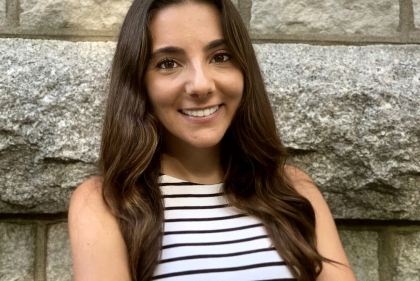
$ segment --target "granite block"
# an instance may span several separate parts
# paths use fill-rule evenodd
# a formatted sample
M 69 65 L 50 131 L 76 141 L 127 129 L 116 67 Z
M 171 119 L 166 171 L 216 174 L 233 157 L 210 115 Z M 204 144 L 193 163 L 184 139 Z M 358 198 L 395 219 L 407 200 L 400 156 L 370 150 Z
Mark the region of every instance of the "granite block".
M 380 281 L 379 276 L 378 247 L 378 233 L 371 231 L 363 231 L 341 230 L 340 229 L 339 234 L 348 259 L 356 276 L 356 280 Z
M 121 26 L 127 12 L 133 1 L 134 0 L 104 0 L 100 1 L 94 0 L 70 0 L 66 1 L 56 0 L 20 0 L 20 7 L 22 11 L 20 15 L 20 26 L 27 28 L 48 28 L 52 29 L 71 28 L 91 30 L 112 29 L 119 29 Z
M 72 267 L 73 263 L 72 262 L 71 249 L 70 245 L 68 232 L 67 223 L 58 223 L 50 226 L 48 230 L 47 257 L 47 266 L 46 271 L 47 281 L 72 281 L 73 275 Z
M 36 227 L 31 225 L 23 225 L 8 223 L 0 223 L 0 281 L 34 281 L 35 244 L 36 231 Z
M 356 0 L 352 1 L 344 0 L 322 0 L 318 1 L 304 0 L 267 0 L 263 1 L 255 0 L 252 3 L 250 29 L 253 34 L 257 34 L 263 38 L 267 38 L 274 37 L 278 34 L 298 35 L 307 34 L 332 35 L 359 35 L 382 36 L 391 36 L 397 34 L 397 30 L 399 23 L 399 2 L 394 0 L 372 1 Z

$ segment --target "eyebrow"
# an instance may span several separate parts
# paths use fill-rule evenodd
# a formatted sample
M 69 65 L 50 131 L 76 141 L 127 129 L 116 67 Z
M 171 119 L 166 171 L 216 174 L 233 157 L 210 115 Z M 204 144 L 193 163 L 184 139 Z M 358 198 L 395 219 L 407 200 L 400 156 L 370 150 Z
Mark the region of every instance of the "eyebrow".
M 160 54 L 184 54 L 186 53 L 184 49 L 178 47 L 172 46 L 167 46 L 160 48 L 155 51 L 151 54 L 151 57 L 154 57 Z M 204 48 L 205 51 L 208 51 L 218 47 L 227 43 L 225 39 L 216 39 L 207 44 Z
M 210 50 L 218 47 L 222 45 L 226 44 L 226 40 L 223 38 L 221 39 L 219 39 L 211 41 L 210 43 L 206 45 L 204 49 L 205 51 L 209 51 Z

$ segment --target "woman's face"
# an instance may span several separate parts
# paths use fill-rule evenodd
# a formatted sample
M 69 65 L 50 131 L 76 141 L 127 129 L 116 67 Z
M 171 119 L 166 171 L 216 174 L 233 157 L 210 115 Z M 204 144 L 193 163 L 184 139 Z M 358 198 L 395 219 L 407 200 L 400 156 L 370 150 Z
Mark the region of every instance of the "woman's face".
M 186 144 L 197 148 L 213 147 L 220 143 L 233 118 L 242 98 L 244 84 L 243 75 L 224 40 L 219 13 L 216 8 L 210 5 L 201 3 L 185 3 L 177 5 L 172 5 L 157 12 L 153 17 L 150 24 L 152 39 L 152 52 L 151 59 L 146 72 L 145 81 L 148 95 L 152 105 L 154 115 L 159 119 L 165 129 L 163 137 L 166 144 Z

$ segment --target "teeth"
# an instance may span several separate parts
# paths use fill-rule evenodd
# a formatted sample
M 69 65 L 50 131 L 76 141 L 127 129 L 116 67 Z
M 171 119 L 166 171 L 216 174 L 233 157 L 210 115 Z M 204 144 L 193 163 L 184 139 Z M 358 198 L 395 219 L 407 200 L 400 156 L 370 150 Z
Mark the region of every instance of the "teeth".
M 206 109 L 204 110 L 182 110 L 183 113 L 190 116 L 199 117 L 205 117 L 210 115 L 217 111 L 219 108 L 219 106 L 214 106 L 216 107 Z

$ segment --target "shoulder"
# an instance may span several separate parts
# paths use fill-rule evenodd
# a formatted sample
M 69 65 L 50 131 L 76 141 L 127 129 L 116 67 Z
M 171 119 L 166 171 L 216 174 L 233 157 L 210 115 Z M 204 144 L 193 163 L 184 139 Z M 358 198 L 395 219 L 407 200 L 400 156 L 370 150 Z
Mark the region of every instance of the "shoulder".
M 331 223 L 333 220 L 331 213 L 327 204 L 322 194 L 318 188 L 315 183 L 309 175 L 300 169 L 296 167 L 286 165 L 284 169 L 285 169 L 285 173 L 290 182 L 297 192 L 308 200 L 311 204 L 315 212 L 317 222 L 317 226 L 327 221 Z
M 103 197 L 102 192 L 102 177 L 94 177 L 87 180 L 77 187 L 72 196 L 70 202 L 69 211 L 69 215 L 77 215 L 78 211 L 88 212 L 95 211 L 96 214 L 101 215 L 111 215 L 110 211 L 107 206 Z
M 70 201 L 69 212 L 69 220 L 70 228 L 75 223 L 81 223 L 88 219 L 91 220 L 96 219 L 100 221 L 104 221 L 108 220 L 111 221 L 115 220 L 115 219 L 108 208 L 102 195 L 102 178 L 98 177 L 93 178 L 89 179 L 76 188 L 72 196 Z
M 339 264 L 323 263 L 323 269 L 320 275 L 318 276 L 317 281 L 338 280 L 355 281 L 355 278 L 348 261 L 342 245 L 331 213 L 323 196 L 310 176 L 303 171 L 295 167 L 289 166 L 285 166 L 284 171 L 296 191 L 309 200 L 314 210 L 316 217 L 316 225 L 317 247 L 320 254 L 326 258 L 327 258 L 337 262 Z
M 102 195 L 102 178 L 96 177 L 88 180 L 83 183 L 76 189 L 71 198 L 68 217 L 70 241 L 72 250 L 73 262 L 74 280 L 129 280 L 127 252 L 125 244 L 119 228 L 117 220 L 108 208 Z
M 315 209 L 317 209 L 318 205 L 322 205 L 326 204 L 321 193 L 315 183 L 310 176 L 299 168 L 293 166 L 285 165 L 284 170 L 285 174 L 296 191 L 309 200 Z
M 300 169 L 296 167 L 285 165 L 284 171 L 287 177 L 292 185 L 298 193 L 307 199 L 311 204 L 315 212 L 317 223 L 318 226 L 326 221 L 332 222 L 333 221 L 331 213 L 327 204 L 322 194 L 318 188 L 315 183 L 309 175 Z
M 87 205 L 93 205 L 91 204 L 100 205 L 104 204 L 104 201 L 102 197 L 102 179 L 99 177 L 94 177 L 87 180 L 77 187 L 73 194 L 71 198 L 70 205 L 70 210 L 87 207 Z
M 308 199 L 312 206 L 315 212 L 316 217 L 318 224 L 325 220 L 332 221 L 332 216 L 328 206 L 322 194 L 310 176 L 299 168 L 287 165 L 284 168 L 284 172 L 292 185 L 299 194 Z
M 286 175 L 292 182 L 292 183 L 301 185 L 306 183 L 307 184 L 313 184 L 313 180 L 311 179 L 309 175 L 302 170 L 296 167 L 289 165 L 285 165 L 284 167 L 284 171 Z

